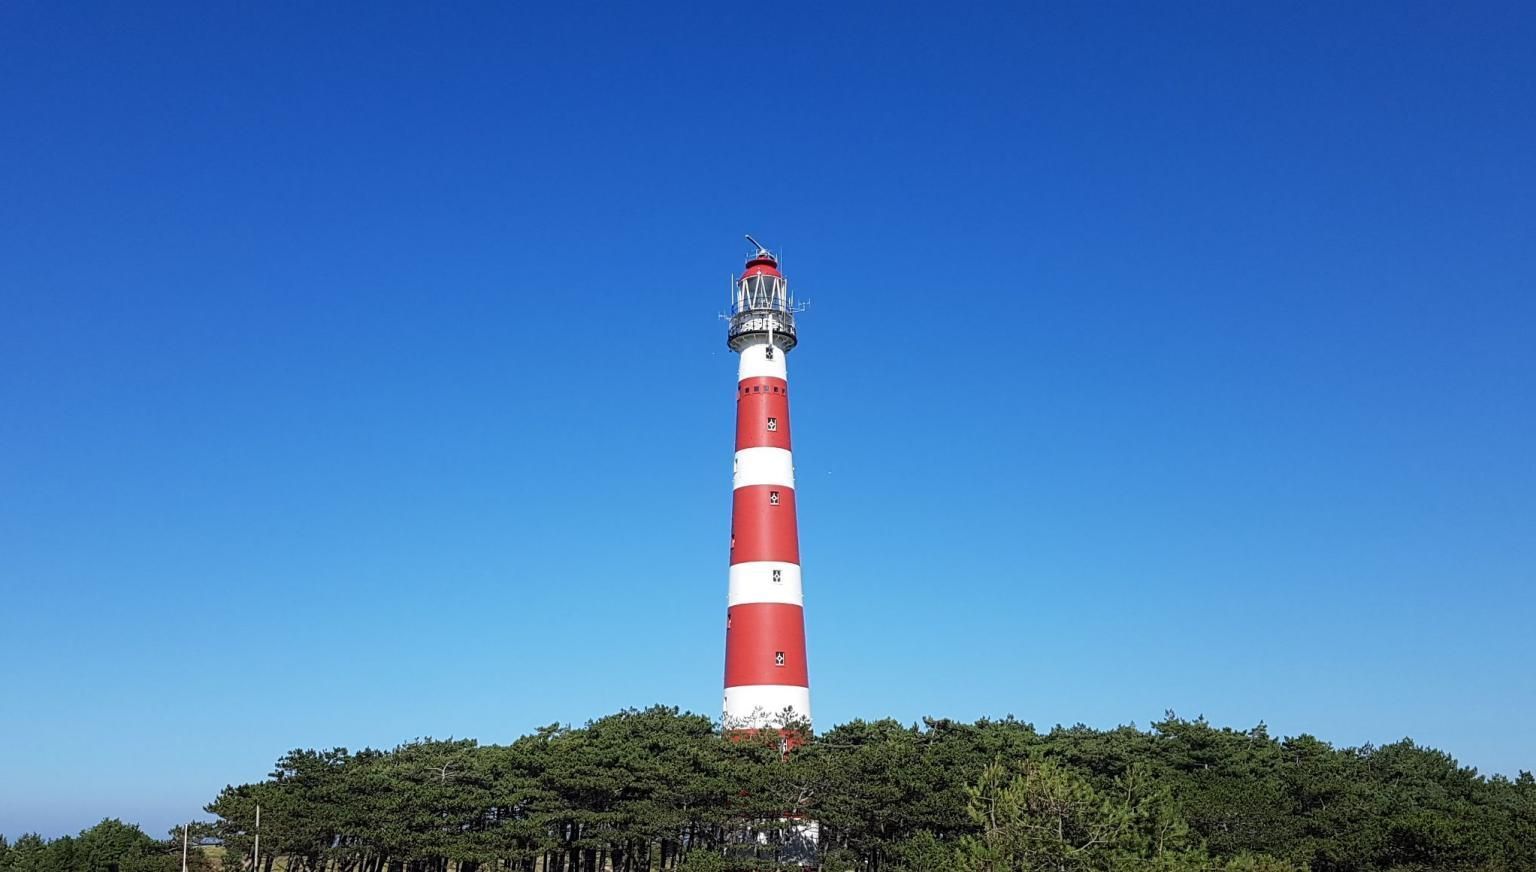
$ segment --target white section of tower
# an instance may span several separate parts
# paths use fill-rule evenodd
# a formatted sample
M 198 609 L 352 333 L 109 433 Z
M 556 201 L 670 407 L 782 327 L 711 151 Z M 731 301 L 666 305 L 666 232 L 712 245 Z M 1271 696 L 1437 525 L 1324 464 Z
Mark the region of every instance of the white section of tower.
M 757 561 L 737 564 L 730 567 L 729 588 L 729 605 L 763 602 L 803 605 L 803 596 L 800 567 L 796 564 L 776 561 Z
M 769 346 L 766 340 L 745 346 L 739 353 L 738 380 L 756 377 L 772 377 L 787 380 L 786 354 L 781 347 L 775 349 L 771 358 L 766 353 Z
M 743 685 L 726 688 L 724 696 L 724 715 L 726 722 L 736 728 L 767 728 L 780 726 L 782 719 L 778 715 L 790 708 L 794 715 L 807 721 L 811 719 L 809 691 L 807 687 L 788 685 Z
M 734 465 L 733 488 L 737 488 L 755 485 L 781 485 L 788 488 L 794 488 L 793 460 L 790 450 L 773 447 L 753 447 L 736 451 Z

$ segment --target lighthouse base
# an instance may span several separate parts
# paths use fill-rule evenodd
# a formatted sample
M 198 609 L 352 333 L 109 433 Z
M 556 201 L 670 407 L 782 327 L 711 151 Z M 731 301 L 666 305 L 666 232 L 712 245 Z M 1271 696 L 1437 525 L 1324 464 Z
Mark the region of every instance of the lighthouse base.
M 817 822 L 795 818 L 788 818 L 769 825 L 747 825 L 728 839 L 727 857 L 741 861 L 744 867 L 755 861 L 767 860 L 778 864 L 794 866 L 802 870 L 819 870 L 819 826 Z

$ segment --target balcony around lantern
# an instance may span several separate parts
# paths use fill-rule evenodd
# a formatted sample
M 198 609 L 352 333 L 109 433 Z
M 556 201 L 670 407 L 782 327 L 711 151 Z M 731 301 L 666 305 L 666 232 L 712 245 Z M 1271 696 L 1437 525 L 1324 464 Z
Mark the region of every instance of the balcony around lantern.
M 735 312 L 729 319 L 728 346 L 736 352 L 753 343 L 758 336 L 764 342 L 771 333 L 775 346 L 785 351 L 792 349 L 797 343 L 795 319 L 789 310 L 755 309 Z

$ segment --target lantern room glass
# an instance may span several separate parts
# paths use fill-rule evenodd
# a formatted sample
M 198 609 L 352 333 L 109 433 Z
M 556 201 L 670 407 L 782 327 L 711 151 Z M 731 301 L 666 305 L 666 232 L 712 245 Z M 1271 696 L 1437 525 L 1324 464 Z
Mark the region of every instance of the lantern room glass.
M 768 275 L 745 276 L 739 281 L 736 303 L 736 311 L 763 310 L 788 311 L 788 304 L 785 280 L 781 277 Z

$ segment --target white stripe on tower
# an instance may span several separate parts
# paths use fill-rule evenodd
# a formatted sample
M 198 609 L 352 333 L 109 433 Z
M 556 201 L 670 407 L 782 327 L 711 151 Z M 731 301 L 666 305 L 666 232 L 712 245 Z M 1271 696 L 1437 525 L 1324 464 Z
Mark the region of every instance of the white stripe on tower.
M 782 726 L 786 709 L 794 720 L 810 721 L 802 590 L 795 505 L 795 482 L 790 437 L 786 356 L 797 342 L 792 308 L 774 257 L 760 248 L 737 285 L 729 335 L 729 346 L 739 354 L 737 397 L 737 431 L 733 481 L 733 507 L 723 715 L 727 728 L 752 730 Z
M 809 720 L 810 704 L 808 686 L 769 685 L 754 685 L 726 686 L 724 697 L 724 709 L 727 722 L 739 729 L 756 729 L 746 724 L 755 723 L 760 725 L 756 728 L 776 726 L 780 719 L 772 716 L 789 709 Z M 738 713 L 733 720 L 733 712 Z
M 730 566 L 728 604 L 732 606 L 746 603 L 765 602 L 803 605 L 800 568 L 797 564 L 779 561 L 754 561 Z
M 751 485 L 781 485 L 788 488 L 794 488 L 792 453 L 786 449 L 769 446 L 748 447 L 737 451 L 734 462 L 733 489 Z
M 743 381 L 750 378 L 774 378 L 787 382 L 786 355 L 778 351 L 771 357 L 766 357 L 767 339 L 765 335 L 758 343 L 743 348 L 739 355 L 738 380 Z

